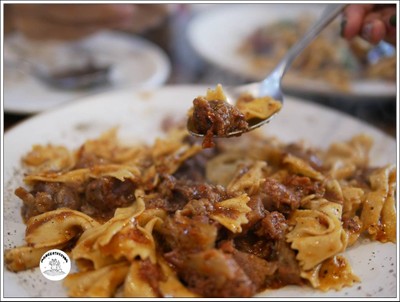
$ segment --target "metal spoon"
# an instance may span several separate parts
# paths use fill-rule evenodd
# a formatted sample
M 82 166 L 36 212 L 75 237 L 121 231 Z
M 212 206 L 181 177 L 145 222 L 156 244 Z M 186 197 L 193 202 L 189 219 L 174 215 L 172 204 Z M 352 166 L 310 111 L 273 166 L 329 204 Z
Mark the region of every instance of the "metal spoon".
M 93 52 L 78 41 L 67 45 L 67 53 L 58 60 L 66 60 L 60 65 L 49 64 L 33 61 L 31 64 L 30 72 L 44 83 L 51 87 L 59 89 L 68 90 L 87 89 L 105 85 L 109 83 L 111 69 L 113 65 L 103 63 L 101 64 L 97 62 Z M 74 59 L 71 58 L 78 58 L 79 65 L 74 64 Z M 58 56 L 62 56 L 62 52 L 57 54 Z
M 237 87 L 223 88 L 228 102 L 232 104 L 238 97 L 242 93 L 246 92 L 259 97 L 270 96 L 283 104 L 283 95 L 281 85 L 282 78 L 291 65 L 294 60 L 328 24 L 330 24 L 335 18 L 348 4 L 328 4 L 320 17 L 301 39 L 291 48 L 266 78 L 260 82 L 252 83 Z M 246 132 L 253 130 L 269 122 L 279 111 L 265 119 L 261 120 L 260 119 L 249 121 L 249 126 Z M 192 119 L 189 117 L 187 125 L 188 130 L 193 136 L 202 137 L 206 134 L 196 132 Z M 237 136 L 246 131 L 241 130 L 228 133 L 228 134 L 223 137 Z
M 55 73 L 46 72 L 37 68 L 34 71 L 34 75 L 48 85 L 55 88 L 67 90 L 84 89 L 105 85 L 109 83 L 111 65 L 98 66 L 93 64 L 89 64 L 83 67 L 67 70 L 61 72 Z

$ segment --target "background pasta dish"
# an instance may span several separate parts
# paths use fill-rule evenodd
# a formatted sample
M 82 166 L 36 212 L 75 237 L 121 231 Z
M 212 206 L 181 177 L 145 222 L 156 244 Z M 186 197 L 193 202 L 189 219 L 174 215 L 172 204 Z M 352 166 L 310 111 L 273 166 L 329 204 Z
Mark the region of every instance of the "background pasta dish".
M 347 91 L 351 81 L 358 79 L 375 79 L 396 82 L 396 56 L 394 47 L 382 43 L 381 47 L 372 51 L 373 46 L 359 38 L 349 42 L 339 36 L 340 27 L 338 22 L 334 22 L 325 29 L 321 33 L 295 60 L 289 73 L 297 74 L 312 79 L 319 79 L 342 91 Z M 263 72 L 271 70 L 285 54 L 289 48 L 303 36 L 311 25 L 314 19 L 308 15 L 294 19 L 280 20 L 263 26 L 259 26 L 248 35 L 244 39 L 237 50 L 239 54 L 247 58 L 252 67 Z

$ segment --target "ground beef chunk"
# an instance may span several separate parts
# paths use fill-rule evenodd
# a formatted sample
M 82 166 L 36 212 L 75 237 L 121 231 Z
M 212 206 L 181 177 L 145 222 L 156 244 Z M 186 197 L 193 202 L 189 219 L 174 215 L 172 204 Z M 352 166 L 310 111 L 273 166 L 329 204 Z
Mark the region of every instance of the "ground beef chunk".
M 29 218 L 54 209 L 54 203 L 50 195 L 51 194 L 39 192 L 35 194 L 36 193 L 31 193 L 21 187 L 20 187 L 15 190 L 15 194 L 23 201 L 23 205 L 21 211 L 22 216 L 25 223 Z
M 204 183 L 198 183 L 185 180 L 180 180 L 182 181 L 177 181 L 175 186 L 173 189 L 174 197 L 178 197 L 183 198 L 188 201 L 195 199 L 199 200 L 200 199 L 207 199 L 212 204 L 213 204 L 233 197 L 237 195 L 227 193 L 225 188 L 219 185 L 212 185 Z
M 197 133 L 204 134 L 205 138 L 203 142 L 203 147 L 207 148 L 215 146 L 212 140 L 213 135 L 221 137 L 227 137 L 229 133 L 239 131 L 247 131 L 249 126 L 243 114 L 235 107 L 224 101 L 214 100 L 208 101 L 203 97 L 199 97 L 193 100 L 193 115 L 191 119 L 192 126 Z
M 350 234 L 359 233 L 362 227 L 362 224 L 358 216 L 354 216 L 356 217 L 349 217 L 351 218 L 344 217 L 342 218 L 343 222 L 343 228 L 349 232 Z
M 269 287 L 276 288 L 291 284 L 292 285 L 299 285 L 303 284 L 300 274 L 301 270 L 297 260 L 295 251 L 290 248 L 289 244 L 284 241 L 285 240 L 281 240 L 276 242 L 275 249 L 275 257 L 279 264 L 278 269 L 275 275 L 275 280 L 270 284 L 268 284 Z
M 89 215 L 102 218 L 111 218 L 113 215 L 116 208 L 130 206 L 135 200 L 134 191 L 135 193 L 135 184 L 128 180 L 123 181 L 110 177 L 105 177 L 91 180 L 86 187 L 85 193 L 85 198 L 87 205 L 81 209 Z
M 167 217 L 162 227 L 159 231 L 164 238 L 164 246 L 166 246 L 168 250 L 176 249 L 188 251 L 196 251 L 209 249 L 214 247 L 218 236 L 218 232 L 221 227 L 218 223 L 210 219 L 209 216 L 214 208 L 212 203 L 207 199 L 192 199 L 179 211 L 172 216 Z
M 272 278 L 274 274 L 278 267 L 278 262 L 269 262 L 253 254 L 240 251 L 235 248 L 232 241 L 226 241 L 221 244 L 221 250 L 227 253 L 232 254 L 234 259 L 243 270 L 250 279 L 255 286 L 257 291 L 263 289 L 268 279 Z
M 257 230 L 256 229 L 256 234 L 261 237 L 265 237 L 269 240 L 285 240 L 285 236 L 288 228 L 284 215 L 280 213 L 275 211 L 271 212 L 266 211 L 265 216 L 261 221 Z
M 200 182 L 206 182 L 206 174 L 205 170 L 206 164 L 209 159 L 216 154 L 216 148 L 206 149 L 199 153 L 183 162 L 183 163 L 173 175 L 178 179 L 189 179 L 193 181 Z
M 266 179 L 262 186 L 261 190 L 264 194 L 262 196 L 265 209 L 269 211 L 278 211 L 285 214 L 289 214 L 292 210 L 297 209 L 300 205 L 300 198 L 291 190 L 283 184 L 271 178 L 266 178 Z
M 314 181 L 308 177 L 296 175 L 290 175 L 284 179 L 283 184 L 297 196 L 297 198 L 301 199 L 311 194 L 315 194 L 317 197 L 321 197 L 325 194 L 325 190 L 321 182 L 317 181 Z
M 77 188 L 71 187 L 63 183 L 57 183 L 37 182 L 33 187 L 31 192 L 26 191 L 24 188 L 20 187 L 15 191 L 16 196 L 17 196 L 23 200 L 24 204 L 22 208 L 22 216 L 25 222 L 31 217 L 59 208 L 66 207 L 75 210 L 79 210 L 81 206 L 81 199 Z
M 269 211 L 278 211 L 284 214 L 288 214 L 299 207 L 301 199 L 311 194 L 315 194 L 318 198 L 324 196 L 325 190 L 321 182 L 312 181 L 309 177 L 294 175 L 286 177 L 282 182 L 280 182 L 272 178 L 267 178 L 263 184 L 260 191 L 261 196 L 265 209 Z
M 262 200 L 259 194 L 255 195 L 250 196 L 250 199 L 247 204 L 251 209 L 251 211 L 245 215 L 248 220 L 249 221 L 247 223 L 242 225 L 242 233 L 246 233 L 248 231 L 262 219 L 265 215 L 265 211 L 264 206 L 262 202 Z
M 186 197 L 180 195 L 175 189 L 177 185 L 177 180 L 174 176 L 170 175 L 162 174 L 160 177 L 160 181 L 157 186 L 155 191 L 145 197 L 146 208 L 160 208 L 170 213 L 173 213 L 178 210 L 183 208 L 188 201 Z
M 165 254 L 165 259 L 174 266 L 179 277 L 190 290 L 204 297 L 252 297 L 256 292 L 256 288 L 249 278 L 235 260 L 232 255 L 216 249 L 208 249 L 210 250 L 192 253 L 182 253 L 175 251 Z
M 102 220 L 109 219 L 112 217 L 116 208 L 130 206 L 135 200 L 134 192 L 135 190 L 135 184 L 128 180 L 123 181 L 110 177 L 104 177 L 89 181 L 85 186 L 79 187 L 70 186 L 68 183 L 46 182 L 37 182 L 29 192 L 20 186 L 14 193 L 23 200 L 22 215 L 25 221 L 34 216 L 53 210 L 64 207 L 74 210 L 78 210 L 96 219 Z
M 150 194 L 151 198 L 146 198 L 146 208 L 154 208 L 156 207 L 161 208 L 171 213 L 184 208 L 187 203 L 194 200 L 207 200 L 211 206 L 216 203 L 233 197 L 237 195 L 227 193 L 224 187 L 217 185 L 212 185 L 201 182 L 197 182 L 183 178 L 181 179 L 177 179 L 173 176 L 161 175 L 160 182 L 155 191 Z
M 269 260 L 274 253 L 275 244 L 274 242 L 265 240 L 265 238 L 261 238 L 252 233 L 248 233 L 234 238 L 234 244 L 235 248 L 241 251 L 248 253 L 253 254 L 260 258 L 264 259 Z
M 173 217 L 168 217 L 165 221 L 160 231 L 165 241 L 164 243 L 168 250 L 177 249 L 188 251 L 189 250 L 195 251 L 208 249 L 214 246 L 217 237 L 218 231 L 216 224 L 211 224 L 207 217 L 197 216 L 195 218 L 191 218 L 181 215 L 176 215 Z

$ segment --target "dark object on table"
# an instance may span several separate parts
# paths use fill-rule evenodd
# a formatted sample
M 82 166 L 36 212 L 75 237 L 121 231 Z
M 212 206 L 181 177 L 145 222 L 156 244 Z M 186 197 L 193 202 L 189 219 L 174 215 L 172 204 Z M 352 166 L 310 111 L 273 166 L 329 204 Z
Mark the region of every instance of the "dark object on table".
M 56 88 L 61 89 L 66 89 L 70 90 L 91 88 L 109 83 L 110 79 L 110 75 L 111 65 L 97 66 L 93 64 L 89 64 L 81 68 L 76 68 L 68 70 L 53 73 L 47 72 L 43 70 L 37 69 L 35 71 L 36 76 L 44 82 L 49 85 Z

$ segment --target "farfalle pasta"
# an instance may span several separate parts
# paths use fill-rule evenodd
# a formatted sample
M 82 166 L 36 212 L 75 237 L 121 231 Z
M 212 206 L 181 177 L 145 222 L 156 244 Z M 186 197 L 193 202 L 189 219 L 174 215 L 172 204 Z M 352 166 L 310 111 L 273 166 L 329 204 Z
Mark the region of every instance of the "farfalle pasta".
M 296 259 L 298 260 L 302 270 L 306 271 L 311 269 L 325 260 L 330 258 L 344 251 L 347 245 L 347 235 L 342 226 L 341 220 L 342 212 L 342 205 L 322 199 L 317 199 L 311 201 L 304 205 L 304 209 L 295 210 L 288 224 L 293 225 L 293 229 L 288 233 L 286 237 L 292 248 L 298 251 Z
M 395 204 L 396 170 L 394 165 L 375 167 L 369 166 L 368 154 L 373 142 L 367 135 L 358 135 L 346 141 L 333 143 L 324 150 L 310 147 L 301 142 L 285 143 L 274 137 L 263 137 L 255 131 L 241 137 L 217 141 L 214 149 L 202 149 L 200 141 L 188 135 L 185 129 L 176 127 L 150 145 L 130 145 L 119 141 L 117 129 L 112 129 L 96 139 L 89 140 L 76 150 L 50 145 L 36 146 L 22 159 L 27 171 L 23 184 L 14 193 L 23 200 L 22 213 L 26 226 L 25 245 L 5 250 L 6 269 L 17 272 L 38 266 L 40 258 L 46 251 L 54 248 L 66 251 L 77 268 L 64 279 L 63 284 L 69 297 L 251 297 L 267 289 L 274 289 L 287 285 L 308 286 L 322 291 L 337 290 L 362 282 L 343 253 L 362 238 L 383 242 L 396 242 L 396 208 Z

